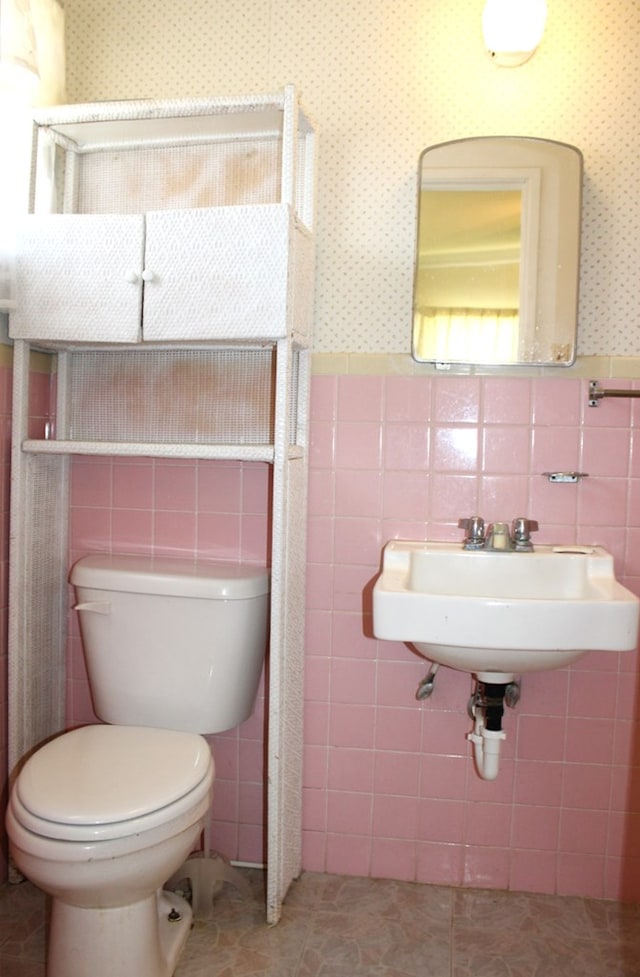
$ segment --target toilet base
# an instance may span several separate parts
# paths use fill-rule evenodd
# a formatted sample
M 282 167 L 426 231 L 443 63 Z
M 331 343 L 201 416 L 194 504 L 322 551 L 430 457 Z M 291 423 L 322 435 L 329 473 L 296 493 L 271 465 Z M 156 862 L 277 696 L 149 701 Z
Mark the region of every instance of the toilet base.
M 183 949 L 192 925 L 192 910 L 186 900 L 172 892 L 159 891 L 148 898 L 128 906 L 108 908 L 82 908 L 64 903 L 54 897 L 52 902 L 46 973 L 48 977 L 150 977 L 171 977 Z

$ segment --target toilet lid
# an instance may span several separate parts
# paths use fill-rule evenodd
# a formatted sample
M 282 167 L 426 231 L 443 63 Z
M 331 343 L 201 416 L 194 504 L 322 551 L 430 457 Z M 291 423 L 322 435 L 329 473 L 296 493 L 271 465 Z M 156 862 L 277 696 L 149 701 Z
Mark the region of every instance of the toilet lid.
M 197 734 L 144 727 L 97 725 L 80 728 L 65 734 L 45 745 L 28 760 L 20 774 L 16 786 L 19 800 L 28 811 L 42 820 L 69 825 L 105 825 L 141 817 L 175 802 L 194 789 L 207 774 L 211 766 L 211 751 L 203 737 Z

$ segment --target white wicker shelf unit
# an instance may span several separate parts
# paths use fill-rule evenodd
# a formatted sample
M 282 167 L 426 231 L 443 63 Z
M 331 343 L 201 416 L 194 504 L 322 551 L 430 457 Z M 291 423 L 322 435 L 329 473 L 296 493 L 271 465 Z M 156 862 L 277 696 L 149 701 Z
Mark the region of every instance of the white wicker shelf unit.
M 271 603 L 267 764 L 267 920 L 276 923 L 289 883 L 300 872 L 302 703 L 309 373 L 314 262 L 315 132 L 292 86 L 278 94 L 178 101 L 136 101 L 64 106 L 39 112 L 34 123 L 31 212 L 21 232 L 17 264 L 16 307 L 10 318 L 14 365 L 9 636 L 9 751 L 12 770 L 39 743 L 64 728 L 64 670 L 67 612 L 69 460 L 72 455 L 140 456 L 268 462 L 273 468 L 270 510 Z M 49 356 L 56 409 L 46 420 L 32 417 L 33 353 Z

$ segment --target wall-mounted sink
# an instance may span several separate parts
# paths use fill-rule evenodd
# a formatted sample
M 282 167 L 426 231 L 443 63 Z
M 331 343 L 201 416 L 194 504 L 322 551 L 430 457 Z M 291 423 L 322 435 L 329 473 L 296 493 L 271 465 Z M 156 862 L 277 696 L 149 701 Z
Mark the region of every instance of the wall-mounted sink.
M 600 546 L 563 546 L 537 545 L 532 553 L 465 550 L 460 543 L 403 541 L 395 539 L 384 546 L 382 571 L 373 590 L 373 624 L 375 637 L 411 643 L 429 660 L 473 673 L 484 681 L 507 681 L 524 672 L 558 668 L 573 662 L 589 650 L 630 651 L 636 647 L 640 614 L 640 600 L 614 577 L 613 556 Z

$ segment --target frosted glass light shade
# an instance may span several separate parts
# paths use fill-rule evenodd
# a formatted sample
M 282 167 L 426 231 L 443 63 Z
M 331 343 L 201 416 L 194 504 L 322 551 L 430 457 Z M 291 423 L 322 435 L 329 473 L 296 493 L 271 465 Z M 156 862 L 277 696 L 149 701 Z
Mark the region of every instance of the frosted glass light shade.
M 487 0 L 482 14 L 482 26 L 484 39 L 487 50 L 497 63 L 503 66 L 516 66 L 524 63 L 533 55 L 543 36 L 547 12 L 546 0 Z

